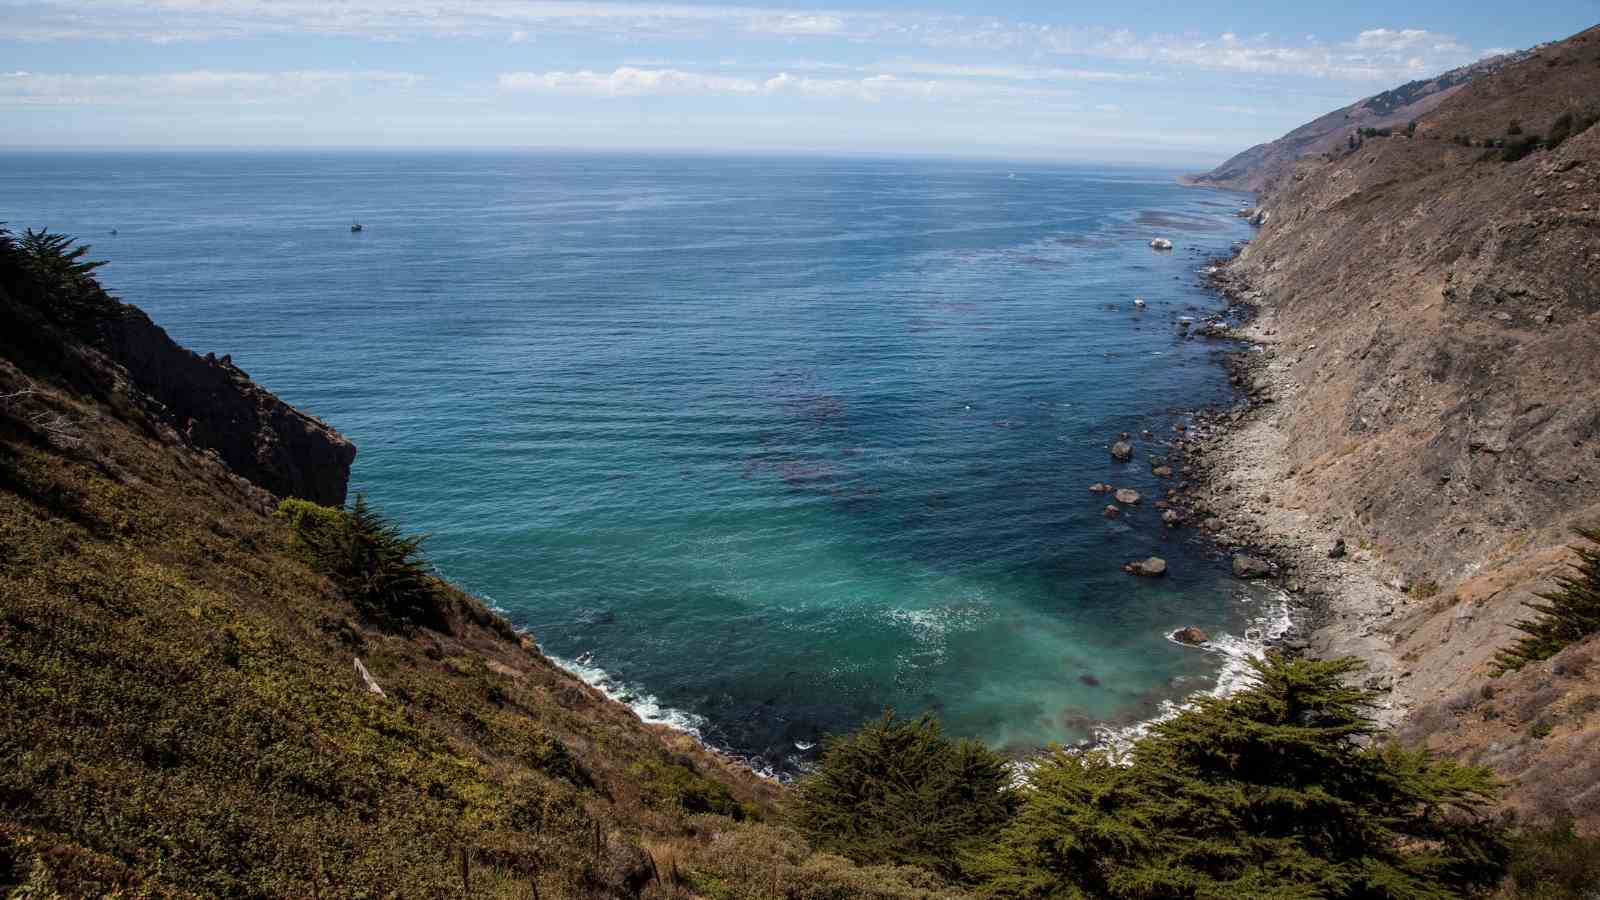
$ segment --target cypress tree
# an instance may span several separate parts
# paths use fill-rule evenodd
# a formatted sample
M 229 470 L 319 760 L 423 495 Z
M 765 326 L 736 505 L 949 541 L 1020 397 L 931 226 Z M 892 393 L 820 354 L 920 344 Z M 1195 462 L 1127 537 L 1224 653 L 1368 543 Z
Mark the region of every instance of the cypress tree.
M 1514 671 L 1531 662 L 1548 659 L 1568 645 L 1600 631 L 1600 528 L 1577 529 L 1577 533 L 1590 546 L 1572 546 L 1578 561 L 1569 565 L 1574 574 L 1558 576 L 1556 591 L 1536 595 L 1543 603 L 1525 604 L 1539 614 L 1537 617 L 1517 622 L 1514 627 L 1525 633 L 1511 648 L 1497 653 L 1496 674 Z
M 962 878 L 961 851 L 989 842 L 1017 807 L 1011 772 L 1004 759 L 978 742 L 946 739 L 937 720 L 927 715 L 913 720 L 898 720 L 889 712 L 848 737 L 830 739 L 816 770 L 797 783 L 789 811 L 789 821 L 817 847 L 864 863 L 918 865 L 950 878 Z
M 975 855 L 972 863 L 991 896 L 1011 898 L 1384 898 L 1444 900 L 1494 883 L 1505 865 L 1502 832 L 1482 817 L 1497 788 L 1486 770 L 1433 759 L 1426 752 L 1371 746 L 1373 693 L 1347 684 L 1360 662 L 1292 660 L 1275 655 L 1253 663 L 1254 685 L 1229 699 L 1208 698 L 1158 726 L 1122 760 L 1102 753 L 1056 753 L 1031 773 L 1021 811 L 992 847 Z

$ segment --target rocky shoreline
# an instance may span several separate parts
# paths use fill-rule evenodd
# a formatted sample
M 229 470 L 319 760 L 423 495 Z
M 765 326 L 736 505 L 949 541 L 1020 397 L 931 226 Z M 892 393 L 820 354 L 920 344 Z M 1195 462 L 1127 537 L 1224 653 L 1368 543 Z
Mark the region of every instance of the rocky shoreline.
M 1290 373 L 1297 354 L 1311 348 L 1297 347 L 1280 336 L 1271 309 L 1261 304 L 1262 295 L 1228 259 L 1208 268 L 1207 284 L 1229 302 L 1225 323 L 1206 326 L 1203 336 L 1238 341 L 1241 348 L 1225 357 L 1230 379 L 1241 398 L 1231 409 L 1199 411 L 1182 427 L 1172 443 L 1173 454 L 1182 458 L 1186 486 L 1179 488 L 1183 515 L 1232 559 L 1237 577 L 1269 579 L 1288 597 L 1294 626 L 1271 642 L 1279 651 L 1321 658 L 1355 656 L 1368 666 L 1367 686 L 1384 694 L 1375 718 L 1386 728 L 1397 724 L 1411 704 L 1403 671 L 1398 667 L 1390 624 L 1408 598 L 1363 546 L 1346 547 L 1343 537 L 1317 509 L 1300 505 L 1285 489 L 1295 473 L 1284 450 L 1290 429 L 1277 404 L 1299 390 Z

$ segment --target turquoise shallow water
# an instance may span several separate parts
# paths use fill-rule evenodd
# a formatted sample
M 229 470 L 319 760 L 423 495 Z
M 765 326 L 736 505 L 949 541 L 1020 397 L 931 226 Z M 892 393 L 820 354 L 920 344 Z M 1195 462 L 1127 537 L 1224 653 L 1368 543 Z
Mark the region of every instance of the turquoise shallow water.
M 353 484 L 409 529 L 431 532 L 430 554 L 448 576 L 503 608 L 557 657 L 639 708 L 775 768 L 798 764 L 823 733 L 853 726 L 882 708 L 937 711 L 951 729 L 1017 752 L 1150 717 L 1164 701 L 1213 686 L 1227 654 L 1177 646 L 1164 635 L 1185 623 L 1236 636 L 1270 610 L 1188 533 L 1165 531 L 1150 504 L 1114 522 L 1086 486 L 1101 479 L 1152 493 L 1158 486 L 1145 464 L 1113 465 L 1103 448 L 1118 431 L 1168 433 L 1175 413 L 1231 398 L 1212 344 L 1178 339 L 1174 318 L 1216 309 L 1195 270 L 1247 234 L 1234 195 L 1177 187 L 1170 172 L 915 161 L 527 155 L 0 155 L 0 220 L 79 233 L 110 261 L 102 280 L 195 350 L 226 353 L 269 388 L 345 431 L 360 447 Z M 1153 552 L 1169 559 L 1173 575 L 1159 582 L 1131 579 L 1119 565 Z M 1147 242 L 1171 236 L 1178 250 L 1156 254 Z

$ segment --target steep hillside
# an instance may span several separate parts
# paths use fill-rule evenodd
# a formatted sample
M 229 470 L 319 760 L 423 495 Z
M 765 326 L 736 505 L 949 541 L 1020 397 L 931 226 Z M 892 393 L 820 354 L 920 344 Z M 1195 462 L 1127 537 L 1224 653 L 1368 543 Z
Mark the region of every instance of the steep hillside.
M 0 353 L 22 365 L 47 369 L 76 392 L 110 405 L 132 404 L 119 414 L 175 441 L 213 452 L 233 471 L 271 492 L 338 506 L 345 501 L 350 467 L 356 454 L 355 446 L 326 424 L 287 405 L 235 367 L 229 357 L 200 356 L 178 345 L 139 308 L 121 303 L 106 293 L 92 276 L 97 263 L 84 262 L 84 248 L 72 249 L 64 236 L 25 234 L 17 245 L 16 257 L 0 274 L 0 291 L 10 296 L 0 307 Z M 41 340 L 43 333 L 59 333 L 62 340 Z M 81 348 L 93 348 L 92 359 Z
M 1187 182 L 1235 190 L 1261 192 L 1273 190 L 1301 157 L 1332 151 L 1346 145 L 1350 135 L 1364 129 L 1404 130 L 1409 123 L 1435 108 L 1473 80 L 1502 69 L 1526 57 L 1530 51 L 1491 57 L 1428 79 L 1418 80 L 1361 100 L 1304 124 L 1278 139 L 1244 150 L 1208 173 L 1188 177 Z
M 1220 443 L 1221 482 L 1249 494 L 1217 492 L 1211 498 L 1297 563 L 1306 578 L 1326 587 L 1328 624 L 1312 645 L 1326 652 L 1360 651 L 1377 663 L 1406 733 L 1491 765 L 1514 783 L 1513 805 L 1545 814 L 1569 814 L 1600 829 L 1600 691 L 1588 666 L 1596 642 L 1497 682 L 1489 677 L 1494 651 L 1515 638 L 1511 626 L 1570 559 L 1571 528 L 1600 523 L 1600 128 L 1590 127 L 1600 116 L 1600 29 L 1592 29 L 1457 87 L 1417 121 L 1414 137 L 1401 132 L 1303 160 L 1259 201 L 1271 217 L 1224 278 L 1261 311 L 1246 335 L 1262 345 L 1248 378 L 1267 403 Z M 1342 537 L 1350 556 L 1330 561 L 1326 553 Z
M 179 431 L 169 417 L 187 398 L 161 403 L 142 389 L 138 366 L 119 363 L 128 333 L 187 383 L 221 391 L 190 407 L 273 412 L 256 423 L 312 424 L 223 364 L 172 358 L 142 314 L 105 296 L 80 260 L 45 248 L 26 253 L 0 239 L 0 564 L 0 895 L 26 897 L 883 897 L 953 897 L 931 874 L 914 870 L 862 868 L 812 851 L 795 833 L 770 823 L 778 788 L 678 734 L 653 728 L 551 663 L 534 643 L 471 597 L 430 578 L 425 586 L 437 615 L 426 628 L 375 615 L 308 558 L 290 522 L 274 514 L 279 499 L 234 471 L 197 426 Z M 280 488 L 251 458 L 240 469 Z M 324 446 L 349 446 L 323 425 Z

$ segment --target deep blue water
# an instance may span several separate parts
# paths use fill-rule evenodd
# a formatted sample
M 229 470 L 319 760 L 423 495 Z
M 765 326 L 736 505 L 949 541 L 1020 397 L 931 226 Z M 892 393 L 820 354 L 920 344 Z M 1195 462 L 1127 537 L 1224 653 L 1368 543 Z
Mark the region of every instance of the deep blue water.
M 1165 634 L 1186 623 L 1235 637 L 1266 611 L 1191 534 L 1162 529 L 1148 465 L 1111 463 L 1104 447 L 1119 431 L 1169 433 L 1175 413 L 1231 398 L 1213 344 L 1178 339 L 1174 318 L 1217 309 L 1195 270 L 1247 234 L 1233 195 L 1176 186 L 1172 172 L 951 162 L 590 155 L 0 154 L 0 220 L 67 231 L 94 243 L 104 282 L 194 350 L 224 353 L 283 398 L 328 420 L 360 446 L 353 485 L 409 529 L 431 533 L 430 555 L 449 577 L 504 609 L 551 653 L 651 715 L 697 727 L 708 739 L 775 765 L 804 756 L 801 749 L 890 705 L 901 712 L 938 711 L 950 729 L 1016 752 L 1149 717 L 1163 701 L 1214 685 L 1226 653 L 1176 646 Z M 1102 479 L 1145 492 L 1145 504 L 1114 522 L 1086 486 Z M 1153 552 L 1170 560 L 1172 576 L 1151 582 L 1122 574 L 1121 563 Z M 1157 254 L 1148 239 L 1168 235 L 1178 250 Z

